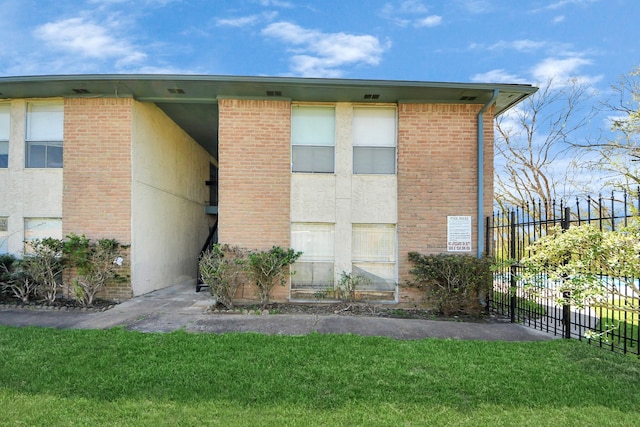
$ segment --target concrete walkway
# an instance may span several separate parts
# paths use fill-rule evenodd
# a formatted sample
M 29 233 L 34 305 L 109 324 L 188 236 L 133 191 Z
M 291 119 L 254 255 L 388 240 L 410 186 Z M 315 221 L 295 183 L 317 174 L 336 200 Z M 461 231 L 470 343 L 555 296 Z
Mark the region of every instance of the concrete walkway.
M 169 332 L 177 330 L 206 333 L 249 332 L 286 335 L 303 335 L 315 332 L 325 334 L 354 334 L 366 336 L 382 336 L 400 339 L 444 338 L 477 340 L 536 341 L 554 339 L 551 335 L 520 325 L 500 322 L 482 323 L 403 319 L 358 316 L 277 314 L 269 315 L 223 314 L 205 312 L 212 302 L 209 292 L 196 293 L 192 286 L 175 285 L 168 288 L 131 299 L 103 312 L 63 311 L 12 309 L 0 306 L 0 325 L 17 326 L 34 326 L 58 328 L 93 329 L 106 329 L 117 327 L 144 332 Z

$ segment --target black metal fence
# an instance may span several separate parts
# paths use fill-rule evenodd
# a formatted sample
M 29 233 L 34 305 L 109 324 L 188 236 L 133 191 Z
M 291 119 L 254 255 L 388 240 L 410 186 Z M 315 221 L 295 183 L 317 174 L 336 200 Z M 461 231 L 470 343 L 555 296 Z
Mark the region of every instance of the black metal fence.
M 638 309 L 639 296 L 633 288 L 625 285 L 627 280 L 633 280 L 637 286 L 640 278 L 619 278 L 600 275 L 602 286 L 611 291 L 607 301 L 607 307 L 587 307 L 580 309 L 567 304 L 555 303 L 564 296 L 559 294 L 551 283 L 533 293 L 519 279 L 520 268 L 518 261 L 530 254 L 530 245 L 556 227 L 564 229 L 588 223 L 593 224 L 603 230 L 617 230 L 628 225 L 632 217 L 640 212 L 640 188 L 638 194 L 631 196 L 628 192 L 613 193 L 606 197 L 575 199 L 575 205 L 564 202 L 550 203 L 547 207 L 541 203 L 515 208 L 507 212 L 498 212 L 486 218 L 487 240 L 486 253 L 496 259 L 503 267 L 495 271 L 493 292 L 489 297 L 490 308 L 498 314 L 508 316 L 511 320 L 565 338 L 574 338 L 618 352 L 640 355 L 640 321 Z M 633 301 L 634 309 L 629 310 L 629 301 Z

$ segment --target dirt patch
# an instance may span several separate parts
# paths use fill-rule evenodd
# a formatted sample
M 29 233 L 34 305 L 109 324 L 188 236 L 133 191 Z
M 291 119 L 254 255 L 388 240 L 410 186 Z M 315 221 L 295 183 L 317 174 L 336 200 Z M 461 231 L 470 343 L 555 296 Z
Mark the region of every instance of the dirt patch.
M 88 307 L 80 305 L 76 300 L 60 298 L 51 303 L 47 303 L 39 301 L 32 301 L 25 303 L 15 298 L 5 295 L 0 295 L 0 309 L 46 310 L 71 311 L 87 311 L 98 312 L 105 311 L 112 308 L 117 305 L 117 302 L 99 299 L 94 300 L 92 305 Z
M 399 308 L 362 302 L 348 303 L 341 302 L 337 303 L 320 303 L 316 304 L 300 303 L 273 303 L 268 305 L 264 311 L 258 305 L 236 305 L 232 311 L 220 305 L 210 307 L 209 312 L 216 313 L 243 314 L 258 314 L 281 315 L 291 314 L 322 315 L 360 316 L 431 320 L 456 321 L 488 323 L 499 320 L 495 315 L 487 314 L 480 316 L 469 316 L 465 315 L 455 316 L 443 316 L 431 310 L 415 308 Z

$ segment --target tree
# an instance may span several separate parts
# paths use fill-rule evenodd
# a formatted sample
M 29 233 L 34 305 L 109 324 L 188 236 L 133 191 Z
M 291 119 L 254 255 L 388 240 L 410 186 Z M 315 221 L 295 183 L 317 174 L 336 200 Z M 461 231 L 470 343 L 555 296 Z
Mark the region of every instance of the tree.
M 524 101 L 521 106 L 499 117 L 496 121 L 495 161 L 496 165 L 495 198 L 498 205 L 502 208 L 540 203 L 544 209 L 549 209 L 554 200 L 571 193 L 575 193 L 578 184 L 574 175 L 577 170 L 574 164 L 565 160 L 571 157 L 575 148 L 574 140 L 594 115 L 595 111 L 587 107 L 587 101 L 592 95 L 588 86 L 577 79 L 570 80 L 563 85 L 558 85 L 551 78 L 538 92 Z
M 591 224 L 576 226 L 563 231 L 557 228 L 530 246 L 530 255 L 521 259 L 522 277 L 527 291 L 547 290 L 552 289 L 555 293 L 555 301 L 561 305 L 568 304 L 578 307 L 600 307 L 616 311 L 639 312 L 638 301 L 640 290 L 636 278 L 640 277 L 640 230 L 637 220 L 628 227 L 617 231 L 602 230 Z
M 629 73 L 620 77 L 617 83 L 610 86 L 614 95 L 603 105 L 603 110 L 609 114 L 610 130 L 613 135 L 601 136 L 593 141 L 587 141 L 576 144 L 586 158 L 585 167 L 591 170 L 597 169 L 603 173 L 607 184 L 611 186 L 624 188 L 628 190 L 640 184 L 640 66 Z

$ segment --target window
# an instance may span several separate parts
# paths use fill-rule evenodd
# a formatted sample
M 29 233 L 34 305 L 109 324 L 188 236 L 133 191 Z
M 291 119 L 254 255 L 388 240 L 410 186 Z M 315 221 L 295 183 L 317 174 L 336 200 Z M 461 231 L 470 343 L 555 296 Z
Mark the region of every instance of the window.
M 24 240 L 25 246 L 24 250 L 26 254 L 31 251 L 30 242 L 36 239 L 42 239 L 48 237 L 59 239 L 62 239 L 62 220 L 58 218 L 25 218 L 24 223 Z
M 62 168 L 63 164 L 63 104 L 59 103 L 36 103 L 32 104 L 28 104 L 27 119 L 26 144 L 26 167 L 31 168 Z
M 319 107 L 293 106 L 292 111 L 291 136 L 292 150 L 292 172 L 315 173 L 333 173 L 335 162 L 335 109 L 331 107 Z
M 352 274 L 364 276 L 370 280 L 367 290 L 394 291 L 396 286 L 396 229 L 394 224 L 353 224 L 352 231 Z
M 0 254 L 4 254 L 8 253 L 8 217 L 0 217 Z
M 291 240 L 292 248 L 303 253 L 291 269 L 296 272 L 292 277 L 291 289 L 305 289 L 324 290 L 328 288 L 333 289 L 334 285 L 334 224 L 312 223 L 292 223 L 291 228 Z
M 10 104 L 0 104 L 0 168 L 8 168 L 8 151 L 9 147 L 10 125 Z
M 356 107 L 353 111 L 353 168 L 354 174 L 396 174 L 396 108 L 366 107 Z

